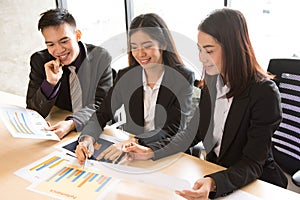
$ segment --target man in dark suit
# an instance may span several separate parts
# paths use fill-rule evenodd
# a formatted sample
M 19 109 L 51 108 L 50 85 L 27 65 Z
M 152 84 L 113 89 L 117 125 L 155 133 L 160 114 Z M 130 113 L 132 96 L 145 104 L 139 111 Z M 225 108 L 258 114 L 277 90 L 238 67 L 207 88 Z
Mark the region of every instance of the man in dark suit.
M 112 84 L 111 56 L 104 48 L 95 46 L 90 44 L 85 44 L 80 41 L 81 37 L 81 32 L 76 27 L 76 23 L 74 18 L 67 10 L 61 9 L 53 9 L 42 13 L 38 25 L 38 29 L 42 31 L 47 49 L 36 52 L 32 55 L 30 61 L 31 69 L 26 101 L 28 108 L 38 111 L 44 118 L 48 115 L 53 106 L 69 111 L 73 111 L 73 115 L 68 117 L 63 121 L 61 121 L 54 125 L 47 128 L 53 131 L 61 138 L 71 131 L 74 130 L 80 131 L 84 126 L 98 107 Z M 74 81 L 69 83 L 70 73 L 70 66 L 75 67 L 75 71 L 79 80 L 76 86 L 76 91 L 71 93 Z M 78 102 L 75 110 L 74 97 L 72 94 L 77 94 L 77 100 Z

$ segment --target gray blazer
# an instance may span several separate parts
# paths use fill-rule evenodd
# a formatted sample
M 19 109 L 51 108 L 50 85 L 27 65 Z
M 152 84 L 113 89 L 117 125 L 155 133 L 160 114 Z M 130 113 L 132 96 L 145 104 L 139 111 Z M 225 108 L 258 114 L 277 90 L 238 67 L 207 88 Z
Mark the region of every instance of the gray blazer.
M 81 130 L 87 122 L 103 100 L 112 84 L 111 56 L 104 48 L 95 46 L 90 44 L 84 44 L 80 42 L 84 47 L 86 58 L 81 65 L 77 73 L 79 79 L 81 84 L 82 92 L 82 100 L 83 108 L 75 113 L 72 114 L 75 119 L 76 127 L 77 131 Z M 60 80 L 60 87 L 57 95 L 53 99 L 48 99 L 41 90 L 41 86 L 46 77 L 44 68 L 44 64 L 49 61 L 55 59 L 48 53 L 47 49 L 37 52 L 32 55 L 30 60 L 31 70 L 26 99 L 27 107 L 28 108 L 35 110 L 40 113 L 43 117 L 47 116 L 54 105 L 62 109 L 72 111 L 70 92 L 68 77 L 70 72 L 67 68 L 63 68 L 63 74 Z

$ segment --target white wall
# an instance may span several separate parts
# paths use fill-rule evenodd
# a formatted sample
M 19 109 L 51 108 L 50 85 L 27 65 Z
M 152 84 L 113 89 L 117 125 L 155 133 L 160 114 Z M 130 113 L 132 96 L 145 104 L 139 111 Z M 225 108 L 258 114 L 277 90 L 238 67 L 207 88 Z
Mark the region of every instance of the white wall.
M 0 0 L 0 6 L 1 10 L 0 15 L 0 33 L 1 37 L 0 48 L 0 81 L 1 83 L 0 90 L 23 96 L 27 95 L 26 94 L 29 77 L 30 66 L 29 61 L 30 56 L 32 53 L 45 47 L 44 41 L 40 32 L 37 28 L 38 21 L 41 13 L 51 8 L 56 8 L 55 0 Z

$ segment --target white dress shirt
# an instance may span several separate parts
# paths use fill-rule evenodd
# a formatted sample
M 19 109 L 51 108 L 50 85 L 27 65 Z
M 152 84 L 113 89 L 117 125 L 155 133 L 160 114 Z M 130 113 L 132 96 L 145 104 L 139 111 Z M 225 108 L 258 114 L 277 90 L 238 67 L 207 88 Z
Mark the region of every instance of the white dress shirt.
M 215 105 L 214 114 L 214 124 L 213 135 L 217 142 L 214 149 L 213 149 L 217 156 L 219 156 L 221 144 L 224 128 L 228 113 L 232 103 L 233 99 L 233 97 L 232 97 L 228 99 L 226 95 L 229 91 L 229 87 L 226 86 L 228 85 L 224 85 L 223 81 L 221 76 L 218 76 L 218 79 L 216 85 L 217 92 Z
M 162 74 L 155 84 L 153 88 L 147 85 L 147 80 L 146 75 L 144 70 L 143 69 L 142 82 L 143 80 L 144 98 L 144 131 L 150 131 L 155 129 L 154 116 L 155 118 L 155 110 L 157 99 L 158 93 L 162 80 L 164 73 L 164 71 Z

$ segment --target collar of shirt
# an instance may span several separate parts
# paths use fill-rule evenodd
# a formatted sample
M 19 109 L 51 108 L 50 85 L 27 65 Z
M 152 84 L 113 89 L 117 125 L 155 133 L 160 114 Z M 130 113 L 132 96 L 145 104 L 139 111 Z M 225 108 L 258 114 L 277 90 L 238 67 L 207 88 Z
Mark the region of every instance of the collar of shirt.
M 143 68 L 142 77 L 143 87 L 144 91 L 148 90 L 146 89 L 149 88 L 151 87 L 148 87 L 147 82 L 146 74 L 144 69 Z M 160 86 L 164 75 L 164 71 L 162 74 L 155 84 L 152 90 L 158 89 Z
M 225 98 L 227 98 L 226 95 L 229 91 L 230 89 L 226 84 L 225 86 L 222 78 L 221 75 L 218 75 L 217 81 L 216 85 L 217 93 L 216 99 Z

